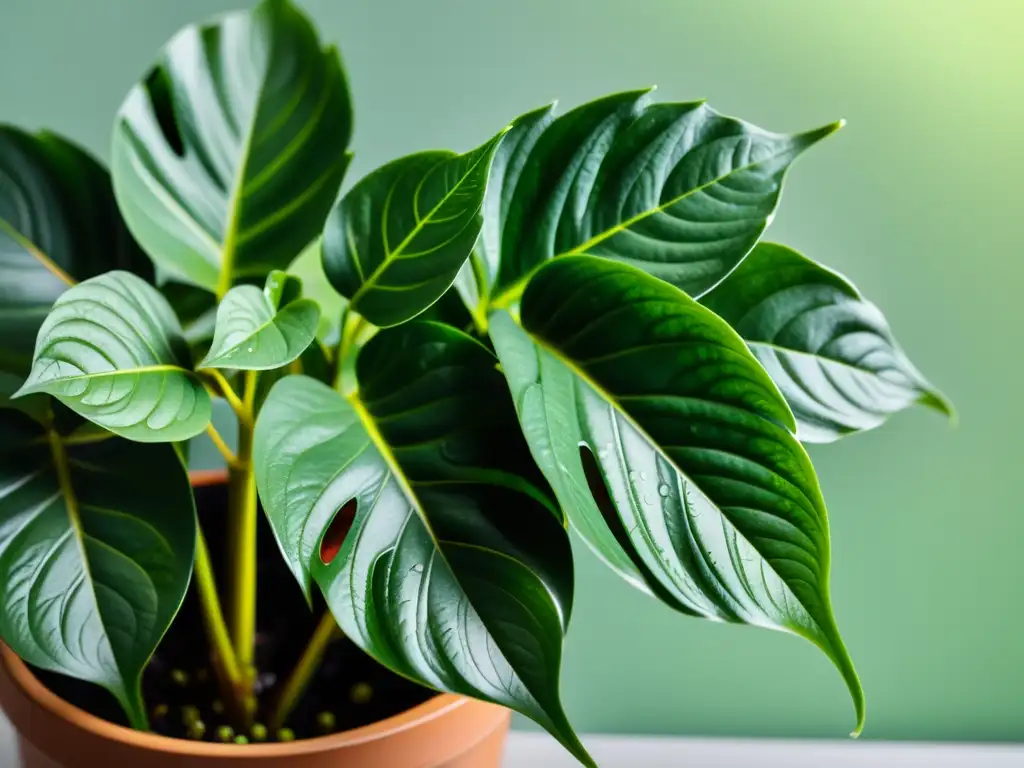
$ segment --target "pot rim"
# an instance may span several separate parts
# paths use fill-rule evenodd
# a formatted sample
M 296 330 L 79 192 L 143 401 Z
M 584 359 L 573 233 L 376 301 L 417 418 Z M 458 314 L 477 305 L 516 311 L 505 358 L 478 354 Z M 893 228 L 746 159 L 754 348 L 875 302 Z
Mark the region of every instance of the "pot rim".
M 444 716 L 469 703 L 469 699 L 451 694 L 440 694 L 421 704 L 383 720 L 336 734 L 286 743 L 239 745 L 189 741 L 131 729 L 102 719 L 63 700 L 44 686 L 21 659 L 6 644 L 0 643 L 0 664 L 11 681 L 20 688 L 22 693 L 49 713 L 100 738 L 126 743 L 135 747 L 184 757 L 249 758 L 285 757 L 327 752 L 385 738 Z M 20 733 L 19 723 L 13 724 Z
M 438 694 L 427 701 L 400 713 L 364 726 L 334 734 L 286 743 L 239 745 L 189 741 L 131 729 L 102 719 L 65 701 L 47 688 L 6 644 L 0 642 L 0 666 L 5 674 L 27 697 L 52 715 L 100 738 L 129 744 L 135 747 L 185 757 L 242 758 L 261 758 L 284 757 L 320 753 L 382 739 L 442 717 L 470 703 L 470 699 L 452 694 Z M 227 482 L 229 472 L 225 469 L 192 471 L 189 476 L 194 487 L 200 487 Z M 20 732 L 19 722 L 14 727 Z

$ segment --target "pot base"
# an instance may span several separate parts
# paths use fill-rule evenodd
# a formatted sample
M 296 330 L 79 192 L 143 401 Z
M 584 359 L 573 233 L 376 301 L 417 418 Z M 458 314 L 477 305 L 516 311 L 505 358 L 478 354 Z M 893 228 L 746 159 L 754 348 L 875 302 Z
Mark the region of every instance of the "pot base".
M 478 744 L 459 756 L 430 768 L 500 768 L 508 731 L 508 722 L 498 727 Z M 19 737 L 19 747 L 21 758 L 21 768 L 71 768 L 56 763 L 34 747 L 26 739 Z M 416 764 L 410 763 L 408 768 L 412 768 Z M 183 761 L 182 765 L 187 765 L 187 761 Z M 259 762 L 261 766 L 266 762 Z M 415 768 L 422 768 L 418 764 Z
M 328 736 L 283 744 L 231 745 L 180 740 L 136 731 L 107 722 L 65 701 L 44 686 L 9 648 L 0 643 L 0 705 L 17 731 L 24 768 L 94 768 L 98 766 L 143 766 L 150 768 L 336 768 L 474 768 L 499 768 L 511 718 L 510 712 L 498 706 L 448 694 L 440 695 L 399 715 L 366 726 Z

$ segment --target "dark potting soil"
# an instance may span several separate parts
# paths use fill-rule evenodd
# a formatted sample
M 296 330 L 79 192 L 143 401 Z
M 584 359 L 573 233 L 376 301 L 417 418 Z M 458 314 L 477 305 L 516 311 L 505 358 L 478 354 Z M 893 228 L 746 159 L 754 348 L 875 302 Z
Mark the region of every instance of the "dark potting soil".
M 273 741 L 309 738 L 359 727 L 399 714 L 431 698 L 436 693 L 389 672 L 345 638 L 333 642 L 305 695 L 279 732 L 236 734 L 231 730 L 208 658 L 208 646 L 193 585 L 178 616 L 154 656 L 143 677 L 143 691 L 153 731 L 169 737 L 209 741 Z M 258 576 L 257 692 L 261 703 L 254 722 L 266 723 L 277 695 L 312 635 L 324 608 L 320 598 L 311 613 L 290 571 L 286 567 L 266 521 L 260 513 Z M 110 694 L 100 687 L 36 669 L 32 671 L 59 697 L 107 721 L 128 725 L 122 710 Z M 217 573 L 217 585 L 223 595 L 227 575 L 222 572 L 227 496 L 226 485 L 196 488 L 197 505 Z

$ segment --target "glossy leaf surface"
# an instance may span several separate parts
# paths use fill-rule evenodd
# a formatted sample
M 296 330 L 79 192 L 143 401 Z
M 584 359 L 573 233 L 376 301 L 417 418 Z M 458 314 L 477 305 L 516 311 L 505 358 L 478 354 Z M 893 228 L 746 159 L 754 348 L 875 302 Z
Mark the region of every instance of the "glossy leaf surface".
M 500 134 L 482 146 L 461 156 L 447 151 L 428 151 L 400 158 L 372 172 L 345 195 L 332 212 L 325 227 L 322 248 L 324 269 L 331 284 L 350 301 L 350 306 L 377 326 L 386 327 L 403 323 L 430 307 L 452 284 L 478 238 L 482 222 L 481 212 L 491 161 L 504 134 Z
M 237 286 L 230 290 L 218 306 L 215 333 L 210 350 L 198 367 L 255 370 L 268 370 L 284 366 L 297 359 L 316 338 L 320 315 L 319 308 L 313 300 L 298 298 L 302 287 L 298 280 L 278 271 L 270 273 L 264 290 L 249 285 Z
M 414 322 L 379 334 L 364 347 L 357 362 L 359 399 L 347 400 L 329 387 L 306 377 L 290 376 L 274 386 L 257 423 L 254 460 L 260 496 L 287 562 L 306 591 L 315 580 L 347 636 L 387 667 L 432 687 L 500 703 L 531 717 L 550 731 L 583 762 L 592 764 L 565 719 L 557 693 L 562 641 L 572 602 L 572 562 L 567 533 L 523 442 L 505 383 L 490 352 L 464 334 L 436 323 Z M 337 512 L 357 504 L 351 528 L 335 557 L 323 558 L 324 538 Z
M 11 440 L 13 431 L 0 410 L 5 441 L 0 453 L 0 637 L 24 660 L 39 667 L 98 684 L 110 691 L 124 708 L 133 727 L 146 729 L 147 719 L 140 688 L 142 671 L 183 601 L 190 578 L 195 541 L 195 513 L 190 485 L 185 471 L 171 445 L 135 445 L 118 439 L 72 448 L 57 462 L 41 430 L 21 445 Z
M 697 297 L 725 277 L 755 244 L 775 211 L 786 170 L 802 152 L 838 128 L 839 123 L 801 134 L 775 134 L 718 113 L 702 102 L 651 104 L 646 90 L 608 96 L 577 108 L 552 121 L 543 109 L 521 119 L 521 145 L 503 171 L 502 184 L 494 187 L 494 201 L 488 200 L 484 245 L 489 270 L 498 262 L 497 290 L 504 291 L 547 260 L 564 254 L 587 253 L 633 264 Z
M 113 269 L 126 269 L 152 280 L 153 266 L 128 234 L 116 207 L 108 173 L 95 159 L 76 145 L 50 132 L 30 134 L 9 126 L 0 126 L 0 332 L 0 369 L 24 375 L 28 372 L 39 327 L 56 298 L 74 283 Z
M 495 152 L 489 176 L 487 189 L 482 209 L 483 221 L 480 237 L 469 262 L 464 265 L 454 284 L 469 311 L 480 314 L 485 313 L 491 290 L 498 278 L 501 264 L 502 232 L 517 185 L 534 145 L 554 118 L 554 105 L 522 115 L 514 121 Z
M 803 442 L 831 442 L 848 433 L 875 428 L 891 414 L 920 402 L 952 417 L 952 406 L 921 374 L 898 345 L 882 313 L 845 278 L 785 246 L 762 242 L 729 277 L 700 300 L 733 326 L 778 385 L 797 418 L 797 435 Z
M 112 168 L 118 201 L 133 234 L 159 265 L 183 280 L 223 295 L 238 276 L 264 277 L 271 269 L 284 269 L 319 232 L 336 195 L 348 160 L 346 150 L 353 127 L 348 89 L 336 50 L 322 48 L 308 19 L 286 0 L 265 0 L 251 12 L 230 13 L 206 25 L 186 27 L 170 41 L 152 72 L 128 94 L 115 125 Z
M 163 296 L 140 278 L 126 272 L 114 271 L 78 284 L 61 295 L 41 327 L 30 374 L 18 395 L 48 392 L 81 416 L 123 437 L 142 442 L 173 442 L 187 439 L 203 431 L 211 417 L 210 397 L 192 371 L 189 351 L 176 318 Z
M 864 695 L 835 623 L 828 594 L 829 540 L 826 510 L 812 465 L 792 433 L 793 417 L 778 390 L 736 333 L 722 320 L 677 289 L 629 266 L 584 255 L 555 260 L 538 271 L 522 297 L 520 321 L 506 311 L 491 314 L 490 331 L 533 455 L 576 528 L 595 551 L 624 576 L 682 612 L 711 619 L 769 627 L 799 634 L 821 647 L 839 668 L 853 695 L 861 728 Z

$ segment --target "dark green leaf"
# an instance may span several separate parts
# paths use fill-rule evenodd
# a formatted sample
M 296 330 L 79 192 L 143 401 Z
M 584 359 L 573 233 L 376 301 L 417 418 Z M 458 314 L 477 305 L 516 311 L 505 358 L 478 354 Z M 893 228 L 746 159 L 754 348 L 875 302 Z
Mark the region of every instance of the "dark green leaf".
M 107 429 L 132 440 L 144 442 L 167 442 L 185 440 L 203 431 L 210 419 L 211 403 L 209 395 L 192 372 L 188 349 L 175 316 L 163 296 L 153 287 L 129 272 L 113 271 L 78 284 L 60 296 L 40 330 L 30 375 L 17 396 L 47 391 L 82 416 Z
M 298 280 L 278 271 L 272 271 L 263 290 L 251 285 L 236 286 L 229 291 L 218 307 L 216 329 L 210 351 L 198 367 L 255 370 L 268 370 L 282 367 L 297 359 L 308 346 L 315 340 L 320 314 L 316 303 L 309 299 L 300 299 L 301 285 Z
M 129 235 L 118 213 L 107 171 L 85 151 L 57 135 L 46 132 L 31 135 L 9 126 L 0 125 L 0 327 L 0 368 L 23 375 L 28 371 L 38 330 L 55 299 L 74 283 L 116 268 L 128 270 L 152 280 L 153 266 Z
M 467 308 L 477 316 L 485 316 L 491 288 L 498 279 L 501 261 L 502 230 L 518 183 L 530 154 L 539 138 L 554 118 L 554 104 L 519 117 L 513 122 L 494 155 L 482 210 L 483 224 L 479 240 L 470 260 L 461 269 L 455 285 Z
M 606 97 L 579 107 L 551 122 L 545 109 L 521 118 L 521 143 L 488 202 L 484 244 L 488 271 L 498 263 L 497 291 L 515 290 L 517 282 L 547 260 L 565 254 L 589 253 L 633 264 L 697 297 L 727 275 L 752 248 L 774 214 L 787 168 L 803 151 L 837 129 L 839 123 L 801 134 L 775 134 L 720 114 L 703 103 L 650 104 L 645 90 Z
M 251 12 L 231 13 L 203 26 L 186 27 L 171 40 L 151 74 L 130 92 L 118 116 L 113 143 L 113 172 L 118 201 L 133 233 L 160 266 L 183 280 L 224 295 L 237 277 L 263 277 L 272 269 L 284 269 L 321 230 L 348 163 L 346 150 L 353 127 L 348 89 L 336 50 L 321 48 L 314 29 L 306 17 L 285 0 L 265 0 Z
M 35 442 L 12 446 L 8 440 L 0 452 L 0 638 L 30 664 L 104 686 L 119 700 L 134 727 L 146 730 L 147 720 L 140 688 L 142 671 L 178 610 L 190 580 L 195 540 L 195 511 L 187 474 L 170 445 L 136 445 L 115 438 L 95 445 L 50 449 L 41 430 Z
M 523 295 L 519 322 L 507 311 L 492 312 L 489 328 L 533 454 L 575 527 L 595 551 L 627 578 L 686 614 L 778 629 L 801 635 L 822 648 L 842 673 L 854 697 L 859 729 L 863 722 L 863 693 L 835 623 L 828 594 L 829 542 L 826 510 L 812 464 L 791 431 L 795 423 L 783 397 L 742 341 L 725 322 L 675 288 L 631 266 L 583 255 L 555 260 L 538 271 Z
M 586 764 L 592 764 L 564 717 L 557 691 L 563 636 L 572 603 L 573 579 L 571 553 L 563 522 L 540 487 L 544 487 L 522 439 L 505 383 L 490 352 L 463 334 L 440 324 L 418 322 L 380 333 L 365 346 L 358 359 L 359 394 L 350 401 L 329 387 L 304 377 L 288 377 L 274 386 L 256 425 L 254 464 L 261 498 L 286 559 L 306 593 L 315 580 L 347 636 L 389 668 L 432 687 L 497 702 L 525 714 L 542 724 Z M 342 541 L 331 537 L 336 514 L 351 520 L 351 530 Z
M 446 151 L 428 151 L 400 158 L 372 172 L 345 195 L 332 212 L 325 227 L 322 247 L 324 268 L 331 284 L 350 301 L 350 307 L 378 326 L 387 327 L 405 322 L 431 306 L 451 285 L 478 238 L 482 221 L 481 211 L 492 158 L 505 132 L 464 156 Z
M 729 277 L 700 301 L 733 326 L 778 385 L 797 418 L 797 435 L 803 442 L 831 442 L 848 433 L 877 427 L 891 414 L 920 402 L 952 417 L 952 406 L 916 369 L 895 340 L 882 313 L 845 278 L 782 245 L 761 242 Z

